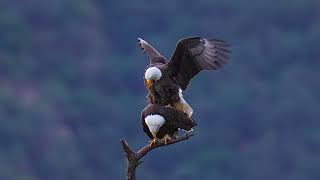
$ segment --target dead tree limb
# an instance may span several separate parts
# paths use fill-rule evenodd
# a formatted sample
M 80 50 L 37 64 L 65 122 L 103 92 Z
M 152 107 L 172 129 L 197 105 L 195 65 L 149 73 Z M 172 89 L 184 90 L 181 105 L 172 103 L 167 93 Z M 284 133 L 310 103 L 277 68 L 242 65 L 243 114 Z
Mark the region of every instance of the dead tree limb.
M 126 179 L 129 180 L 135 180 L 136 174 L 136 169 L 142 162 L 140 159 L 146 155 L 149 152 L 154 149 L 159 147 L 166 146 L 180 142 L 188 139 L 196 133 L 188 133 L 171 141 L 166 144 L 165 145 L 164 141 L 159 141 L 155 144 L 151 145 L 149 144 L 145 146 L 138 151 L 137 152 L 133 151 L 125 139 L 121 139 L 121 141 L 122 147 L 126 157 L 127 157 L 127 175 Z

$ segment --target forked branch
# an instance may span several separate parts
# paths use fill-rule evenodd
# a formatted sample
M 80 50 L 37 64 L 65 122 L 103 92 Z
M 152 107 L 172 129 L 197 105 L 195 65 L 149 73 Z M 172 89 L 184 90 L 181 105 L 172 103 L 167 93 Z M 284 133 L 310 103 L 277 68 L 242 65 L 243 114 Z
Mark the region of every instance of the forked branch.
M 122 147 L 126 157 L 127 157 L 127 175 L 126 179 L 129 180 L 135 180 L 136 169 L 142 162 L 140 159 L 146 155 L 149 152 L 154 149 L 159 147 L 166 146 L 173 144 L 189 139 L 190 137 L 195 135 L 195 133 L 191 132 L 192 133 L 188 133 L 182 136 L 172 140 L 166 144 L 165 143 L 164 141 L 159 141 L 155 144 L 151 145 L 149 144 L 145 146 L 138 151 L 137 152 L 133 151 L 125 139 L 121 139 L 121 141 Z

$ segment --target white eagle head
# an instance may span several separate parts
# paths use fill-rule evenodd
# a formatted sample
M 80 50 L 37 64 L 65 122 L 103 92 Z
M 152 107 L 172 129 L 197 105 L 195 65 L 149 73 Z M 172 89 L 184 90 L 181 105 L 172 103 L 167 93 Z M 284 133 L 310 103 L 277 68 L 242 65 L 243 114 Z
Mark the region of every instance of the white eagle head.
M 145 75 L 146 85 L 150 88 L 153 84 L 154 82 L 160 80 L 162 76 L 162 73 L 160 69 L 156 67 L 150 67 L 145 71 Z
M 156 134 L 160 128 L 165 122 L 165 118 L 163 116 L 156 114 L 152 115 L 148 115 L 146 118 L 145 116 L 145 122 L 153 136 L 155 139 Z

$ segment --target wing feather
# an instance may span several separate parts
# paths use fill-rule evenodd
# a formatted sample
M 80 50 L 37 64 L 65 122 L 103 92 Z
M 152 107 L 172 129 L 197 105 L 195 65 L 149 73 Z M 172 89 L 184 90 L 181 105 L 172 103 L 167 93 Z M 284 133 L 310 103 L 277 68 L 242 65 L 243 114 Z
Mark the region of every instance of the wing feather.
M 166 118 L 166 125 L 170 127 L 183 129 L 186 130 L 192 130 L 190 129 L 197 125 L 196 122 L 185 113 L 175 108 L 168 106 L 158 106 L 158 113 Z
M 216 39 L 207 39 L 199 37 L 193 37 L 180 40 L 177 45 L 174 53 L 169 63 L 167 63 L 167 69 L 173 80 L 177 82 L 184 91 L 186 89 L 191 79 L 201 71 L 204 70 L 215 70 L 220 68 L 227 63 L 230 58 L 230 45 L 224 41 Z
M 159 63 L 164 63 L 162 64 L 166 63 L 165 58 L 152 46 L 147 42 L 144 40 L 140 38 L 138 38 L 138 43 L 144 54 L 147 54 L 149 58 L 150 62 L 150 64 Z

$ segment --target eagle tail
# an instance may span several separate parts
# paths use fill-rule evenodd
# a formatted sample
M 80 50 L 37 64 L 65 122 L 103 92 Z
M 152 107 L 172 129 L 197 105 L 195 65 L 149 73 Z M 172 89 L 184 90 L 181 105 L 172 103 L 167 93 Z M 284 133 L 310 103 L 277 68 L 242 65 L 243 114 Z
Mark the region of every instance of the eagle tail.
M 180 100 L 173 105 L 174 107 L 184 112 L 190 117 L 191 117 L 193 113 L 193 109 L 191 107 L 186 101 L 183 97 L 182 92 L 181 88 L 180 90 L 179 88 L 179 94 Z

